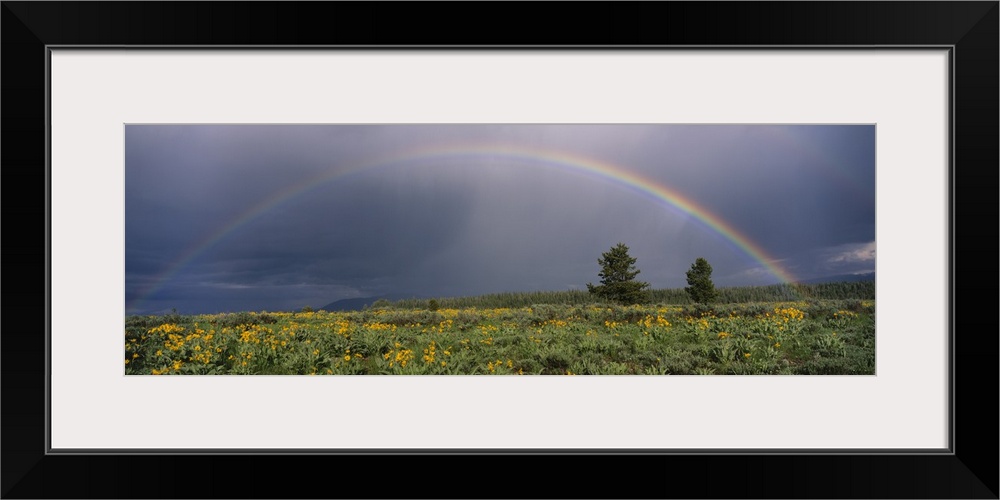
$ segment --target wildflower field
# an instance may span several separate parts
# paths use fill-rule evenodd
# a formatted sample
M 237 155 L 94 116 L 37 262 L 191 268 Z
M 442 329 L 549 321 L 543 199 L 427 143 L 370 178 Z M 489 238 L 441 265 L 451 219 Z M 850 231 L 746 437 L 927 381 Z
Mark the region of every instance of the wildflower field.
M 251 375 L 423 375 L 654 375 L 875 374 L 875 309 L 873 300 L 812 300 L 787 302 L 756 302 L 707 306 L 689 305 L 648 305 L 570 304 L 485 308 L 428 308 L 388 306 L 348 312 L 256 312 L 203 315 L 129 316 L 125 318 L 124 371 L 131 375 L 200 374 Z

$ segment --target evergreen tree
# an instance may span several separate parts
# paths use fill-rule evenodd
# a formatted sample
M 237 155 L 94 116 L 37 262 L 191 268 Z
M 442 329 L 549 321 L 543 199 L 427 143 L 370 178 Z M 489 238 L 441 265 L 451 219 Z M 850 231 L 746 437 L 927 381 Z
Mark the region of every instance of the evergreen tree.
M 604 252 L 598 262 L 602 269 L 599 274 L 602 284 L 597 286 L 587 282 L 588 291 L 592 294 L 605 299 L 625 304 L 633 304 L 647 302 L 649 298 L 649 283 L 634 280 L 639 271 L 635 266 L 636 259 L 628 255 L 628 247 L 621 243 L 619 243 L 607 252 Z
M 711 278 L 712 268 L 704 258 L 699 257 L 686 273 L 688 286 L 684 289 L 690 296 L 693 301 L 697 303 L 706 304 L 711 302 L 718 298 L 718 292 L 715 288 Z

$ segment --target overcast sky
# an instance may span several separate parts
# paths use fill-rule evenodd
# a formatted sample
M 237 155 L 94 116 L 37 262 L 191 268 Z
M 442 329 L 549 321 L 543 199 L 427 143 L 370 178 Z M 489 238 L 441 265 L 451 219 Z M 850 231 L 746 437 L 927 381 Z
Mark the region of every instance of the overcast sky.
M 784 278 L 806 280 L 827 276 L 875 272 L 875 126 L 487 125 L 196 125 L 128 125 L 125 130 L 125 288 L 127 313 L 258 311 L 296 310 L 308 305 L 317 308 L 339 299 L 389 294 L 440 297 L 512 291 L 581 290 L 600 280 L 597 259 L 619 241 L 627 245 L 641 272 L 637 277 L 657 288 L 685 287 L 685 272 L 699 256 L 710 261 L 716 286 L 773 284 Z M 728 234 L 705 220 L 719 221 L 736 231 Z

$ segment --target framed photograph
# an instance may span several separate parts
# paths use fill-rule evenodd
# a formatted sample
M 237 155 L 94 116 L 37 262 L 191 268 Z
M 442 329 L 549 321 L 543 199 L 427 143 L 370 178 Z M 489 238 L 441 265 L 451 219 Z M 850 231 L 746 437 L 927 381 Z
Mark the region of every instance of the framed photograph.
M 125 375 L 623 375 L 861 375 L 876 375 L 876 124 L 471 123 L 251 124 L 167 124 L 124 125 Z M 406 61 L 415 57 L 446 79 L 446 68 L 471 64 L 454 53 L 406 53 Z M 509 54 L 476 55 L 484 69 L 563 57 L 531 55 L 513 61 Z M 684 66 L 681 58 L 653 56 L 619 73 Z M 321 56 L 309 67 L 343 67 L 347 62 Z M 581 51 L 574 56 L 586 65 L 606 65 L 610 58 L 585 60 Z M 404 62 L 373 54 L 372 60 L 391 67 Z M 667 385 L 642 391 L 669 393 Z
M 8 238 L 8 255 L 40 254 L 46 268 L 37 292 L 9 299 L 4 354 L 3 497 L 300 497 L 297 486 L 231 482 L 177 474 L 165 481 L 159 469 L 256 467 L 282 478 L 312 459 L 360 470 L 332 496 L 369 496 L 386 469 L 404 482 L 465 458 L 491 468 L 519 459 L 536 466 L 562 459 L 614 473 L 534 492 L 528 496 L 885 497 L 998 498 L 996 433 L 974 416 L 995 413 L 996 375 L 996 335 L 968 342 L 958 331 L 996 330 L 954 306 L 981 289 L 957 277 L 956 258 L 984 248 L 991 263 L 997 239 L 980 228 L 996 224 L 997 136 L 997 3 L 650 3 L 611 8 L 636 23 L 633 29 L 521 45 L 498 29 L 438 23 L 413 28 L 407 20 L 437 11 L 483 16 L 473 4 L 380 7 L 376 4 L 3 2 L 5 165 L 8 176 L 8 215 L 44 214 L 44 238 Z M 530 289 L 625 303 L 611 267 L 635 256 L 654 290 L 688 286 L 691 302 L 709 302 L 713 277 L 719 285 L 802 291 L 773 310 L 725 310 L 726 317 L 640 309 L 618 323 L 628 304 L 589 314 L 582 309 L 486 313 L 449 298 Z M 814 284 L 835 275 L 871 278 L 871 299 L 823 303 Z M 490 329 L 500 325 L 551 348 L 548 356 L 499 357 Z M 675 491 L 659 478 L 623 486 L 614 478 L 643 465 L 673 470 L 700 487 Z M 392 302 L 401 293 L 419 303 L 403 312 L 364 304 L 357 316 L 326 312 L 365 299 Z M 522 9 L 513 7 L 493 20 L 524 26 Z M 475 487 L 483 478 L 460 473 L 447 488 Z M 559 350 L 573 349 L 616 354 L 579 360 Z M 582 4 L 580 16 L 607 19 L 606 9 Z M 718 470 L 741 470 L 739 482 L 717 481 Z M 377 345 L 380 330 L 392 330 L 396 345 Z M 556 341 L 584 330 L 596 340 Z M 684 361 L 698 352 L 717 364 Z M 592 275 L 573 282 L 587 260 Z M 694 31 L 690 19 L 716 20 Z

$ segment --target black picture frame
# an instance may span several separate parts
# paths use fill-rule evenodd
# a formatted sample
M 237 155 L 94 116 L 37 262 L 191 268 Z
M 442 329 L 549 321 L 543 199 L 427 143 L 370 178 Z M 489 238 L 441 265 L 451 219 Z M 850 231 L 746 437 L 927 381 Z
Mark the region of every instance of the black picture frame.
M 980 297 L 992 308 L 996 297 L 998 141 L 998 28 L 999 2 L 674 2 L 554 4 L 546 8 L 536 3 L 108 2 L 3 2 L 0 12 L 3 120 L 4 219 L 8 236 L 2 250 L 8 264 L 35 272 L 25 279 L 9 273 L 2 327 L 2 497 L 7 498 L 209 498 L 213 497 L 264 498 L 341 497 L 488 497 L 887 498 L 998 498 L 997 393 L 997 321 L 991 312 L 967 306 Z M 49 249 L 47 151 L 47 46 L 121 46 L 455 46 L 473 49 L 496 47 L 645 47 L 782 46 L 806 49 L 824 47 L 950 46 L 952 64 L 951 275 L 952 344 L 952 450 L 943 454 L 695 454 L 691 455 L 483 454 L 247 455 L 235 454 L 137 454 L 49 455 L 46 448 Z M 301 474 L 318 466 L 336 472 L 313 482 Z M 556 463 L 566 464 L 581 474 L 561 478 Z M 540 479 L 530 488 L 522 486 L 526 473 Z

